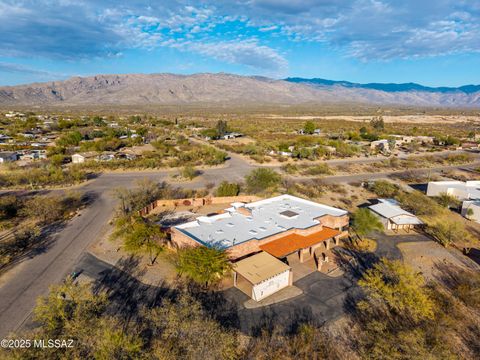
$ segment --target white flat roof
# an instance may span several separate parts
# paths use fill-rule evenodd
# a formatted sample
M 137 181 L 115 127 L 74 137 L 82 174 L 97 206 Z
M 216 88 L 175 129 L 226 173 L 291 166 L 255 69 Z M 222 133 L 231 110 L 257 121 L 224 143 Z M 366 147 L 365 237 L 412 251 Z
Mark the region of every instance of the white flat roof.
M 241 205 L 236 203 L 230 208 L 226 209 L 226 213 L 208 217 L 200 217 L 193 221 L 176 226 L 175 228 L 196 241 L 206 246 L 213 246 L 221 248 L 226 248 L 254 239 L 262 239 L 285 231 L 292 228 L 305 229 L 320 223 L 318 218 L 326 215 L 339 216 L 347 215 L 347 211 L 288 195 L 279 196 Z M 241 207 L 251 211 L 251 215 L 246 215 L 240 212 Z
M 468 194 L 467 198 L 474 199 L 480 199 L 480 181 L 476 180 L 468 181 L 465 182 L 453 180 L 451 181 L 443 181 L 429 182 L 429 184 L 433 184 L 442 187 L 446 190 L 451 189 L 457 189 L 463 191 Z
M 400 207 L 397 202 L 393 199 L 379 199 L 379 203 L 374 205 L 369 206 L 369 209 L 373 211 L 383 217 L 388 219 L 397 224 L 402 225 L 410 224 L 417 225 L 422 224 L 422 221 L 417 218 L 416 216 L 405 210 Z

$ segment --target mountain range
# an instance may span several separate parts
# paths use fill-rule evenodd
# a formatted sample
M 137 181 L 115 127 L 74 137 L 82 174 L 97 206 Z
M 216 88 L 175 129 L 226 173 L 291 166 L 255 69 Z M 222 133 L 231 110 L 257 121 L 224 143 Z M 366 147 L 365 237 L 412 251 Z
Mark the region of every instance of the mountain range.
M 162 74 L 140 74 L 100 75 L 85 77 L 74 77 L 66 80 L 13 86 L 0 86 L 0 104 L 5 106 L 22 105 L 143 105 L 219 104 L 235 105 L 250 104 L 290 104 L 361 103 L 365 104 L 454 107 L 464 107 L 475 108 L 480 107 L 480 85 L 467 85 L 456 88 L 446 87 L 427 87 L 415 83 L 393 84 L 370 83 L 366 84 L 320 79 L 289 78 L 280 80 L 254 76 L 244 76 L 221 73 L 216 74 L 202 73 L 190 75 Z

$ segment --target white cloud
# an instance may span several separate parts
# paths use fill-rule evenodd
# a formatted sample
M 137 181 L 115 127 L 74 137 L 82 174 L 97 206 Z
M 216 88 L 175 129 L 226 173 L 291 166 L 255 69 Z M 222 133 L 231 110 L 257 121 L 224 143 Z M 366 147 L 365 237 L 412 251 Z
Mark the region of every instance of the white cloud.
M 21 2 L 14 0 L 0 0 L 0 48 L 5 56 L 37 56 L 73 59 L 115 55 L 129 48 L 154 48 L 164 46 L 197 53 L 227 62 L 267 71 L 275 69 L 280 72 L 288 66 L 286 59 L 270 41 L 281 38 L 284 42 L 319 42 L 362 60 L 424 57 L 455 53 L 480 52 L 480 4 L 476 1 L 440 0 L 436 1 L 398 0 L 204 0 L 188 5 L 184 1 L 166 0 L 155 2 L 144 0 L 125 1 L 113 0 L 25 0 Z M 251 29 L 257 29 L 258 38 L 252 35 Z

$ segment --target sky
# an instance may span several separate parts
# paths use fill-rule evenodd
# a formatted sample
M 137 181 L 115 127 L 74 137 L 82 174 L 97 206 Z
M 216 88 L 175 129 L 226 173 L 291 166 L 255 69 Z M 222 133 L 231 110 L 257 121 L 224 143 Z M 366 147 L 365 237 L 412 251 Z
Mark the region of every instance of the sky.
M 357 82 L 415 82 L 430 86 L 458 86 L 468 84 L 480 84 L 480 0 L 219 0 L 213 1 L 79 0 L 0 0 L 0 86 L 65 79 L 74 76 L 127 73 L 170 73 L 189 74 L 203 72 L 221 72 L 277 78 L 294 77 L 319 78 Z

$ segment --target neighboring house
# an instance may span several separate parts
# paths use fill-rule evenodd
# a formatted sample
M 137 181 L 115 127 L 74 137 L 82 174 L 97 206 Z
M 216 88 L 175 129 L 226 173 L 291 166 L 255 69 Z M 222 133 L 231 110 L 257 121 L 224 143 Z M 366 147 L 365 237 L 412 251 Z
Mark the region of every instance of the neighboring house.
M 317 129 L 319 128 L 315 129 L 314 130 L 312 135 L 320 135 L 321 133 L 321 129 Z M 301 135 L 305 135 L 307 134 L 304 129 L 301 129 L 296 132 Z
M 8 136 L 3 134 L 0 134 L 0 143 L 4 143 L 11 139 L 12 138 Z
M 462 149 L 476 149 L 480 147 L 480 145 L 479 143 L 467 141 L 468 142 L 465 142 L 461 143 L 459 148 Z
M 379 218 L 383 225 L 385 229 L 397 231 L 398 230 L 404 230 L 408 231 L 414 228 L 423 224 L 423 222 L 414 215 L 401 208 L 396 200 L 392 199 L 378 199 L 378 203 L 373 205 L 369 206 L 369 209 Z
M 399 135 L 391 135 L 389 136 L 395 140 L 395 146 L 398 147 L 402 146 L 403 145 L 411 143 L 417 139 L 413 136 Z
M 242 135 L 244 134 L 233 132 L 229 132 L 231 133 L 227 133 L 222 136 L 222 138 L 226 140 L 228 139 L 232 139 L 240 137 L 244 136 Z
M 17 152 L 2 151 L 1 153 L 0 151 L 0 163 L 13 162 L 18 160 L 18 156 Z
M 268 266 L 263 263 L 267 261 L 276 268 L 273 272 L 277 275 L 285 276 L 286 269 L 283 262 L 298 261 L 303 263 L 314 258 L 318 270 L 328 259 L 331 246 L 339 245 L 340 239 L 348 235 L 347 227 L 349 223 L 349 219 L 347 211 L 324 205 L 289 195 L 283 195 L 250 203 L 234 203 L 222 213 L 214 216 L 203 216 L 191 221 L 171 228 L 171 240 L 173 245 L 177 247 L 194 246 L 203 246 L 220 248 L 225 250 L 231 260 L 249 259 L 246 267 L 254 267 L 261 269 Z M 262 272 L 254 279 L 242 271 L 244 267 L 240 267 L 237 273 L 250 283 L 252 289 L 258 287 L 266 275 Z M 262 251 L 280 260 L 274 261 L 268 256 L 258 256 L 252 259 L 250 257 Z M 286 280 L 284 278 L 279 286 L 272 286 L 278 290 L 282 287 Z M 255 295 L 254 299 L 262 298 L 262 293 Z M 271 290 L 262 290 L 265 297 Z M 246 291 L 249 296 L 253 294 Z
M 98 161 L 111 161 L 115 159 L 115 153 L 103 153 L 97 157 Z
M 433 144 L 435 139 L 434 137 L 430 136 L 415 136 L 415 140 L 416 140 L 422 143 L 423 144 Z
M 380 140 L 372 141 L 370 144 L 370 148 L 376 150 L 389 152 L 394 149 L 391 149 L 390 146 L 390 141 L 386 139 L 384 139 Z
M 447 194 L 462 202 L 461 215 L 469 219 L 480 223 L 480 181 L 468 181 L 464 182 L 460 181 L 438 181 L 436 182 L 429 182 L 427 189 L 427 196 L 438 196 L 443 193 Z M 469 216 L 468 213 L 468 209 L 472 209 L 473 214 Z
M 95 152 L 85 152 L 83 153 L 77 153 L 72 155 L 72 163 L 76 164 L 79 163 L 83 163 L 87 161 L 88 160 L 95 160 L 98 154 Z
M 463 201 L 461 211 L 461 215 L 470 220 L 480 223 L 480 200 L 466 200 L 468 201 Z
M 480 181 L 468 181 L 464 182 L 460 181 L 437 181 L 435 182 L 430 182 L 428 183 L 426 195 L 429 196 L 438 196 L 443 193 L 445 193 L 461 201 L 470 200 L 480 200 Z

